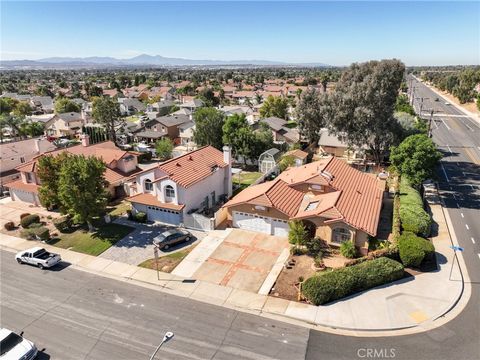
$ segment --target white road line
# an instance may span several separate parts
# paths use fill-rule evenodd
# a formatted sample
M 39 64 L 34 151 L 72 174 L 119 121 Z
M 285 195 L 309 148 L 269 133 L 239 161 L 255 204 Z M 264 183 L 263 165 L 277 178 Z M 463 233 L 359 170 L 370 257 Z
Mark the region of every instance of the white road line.
M 474 129 L 472 128 L 464 122 L 463 123 L 470 131 L 474 132 Z
M 442 169 L 447 182 L 451 182 L 450 181 L 448 177 L 445 169 L 442 163 L 441 166 Z
M 451 156 L 453 152 L 452 151 L 449 145 L 447 143 L 447 147 L 450 153 Z
M 462 213 L 461 212 L 461 217 L 464 218 L 464 214 Z
M 478 254 L 477 254 L 480 259 L 480 253 Z
M 474 186 L 471 184 L 468 185 L 470 186 L 472 190 L 474 190 Z
M 455 194 L 453 192 L 452 195 L 453 196 L 456 201 L 457 199 L 457 198 Z
M 474 245 L 475 243 L 475 241 L 473 237 L 471 237 L 471 240 Z
M 441 120 L 448 130 L 452 130 L 451 129 L 442 118 Z
M 469 228 L 468 224 L 465 224 L 465 225 L 467 229 L 468 231 L 469 229 Z
M 460 206 L 457 202 L 456 204 L 457 208 L 460 208 Z

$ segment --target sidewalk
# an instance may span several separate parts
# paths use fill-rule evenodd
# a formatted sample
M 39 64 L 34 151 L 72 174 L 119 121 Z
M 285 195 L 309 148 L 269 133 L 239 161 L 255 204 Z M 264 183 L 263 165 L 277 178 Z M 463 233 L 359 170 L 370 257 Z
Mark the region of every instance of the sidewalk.
M 383 286 L 319 307 L 254 293 L 167 273 L 160 272 L 158 280 L 156 271 L 135 266 L 100 257 L 96 257 L 47 245 L 43 246 L 51 251 L 58 253 L 74 268 L 125 281 L 130 281 L 134 283 L 168 293 L 263 316 L 272 317 L 286 321 L 296 320 L 306 326 L 319 325 L 329 328 L 359 331 L 382 331 L 412 328 L 422 331 L 429 327 L 435 327 L 432 322 L 449 311 L 455 305 L 462 294 L 463 284 L 457 260 L 452 268 L 453 252 L 450 248 L 451 242 L 440 202 L 433 201 L 430 206 L 433 217 L 438 226 L 437 234 L 432 240 L 436 248 L 439 266 L 438 271 L 422 274 Z M 34 242 L 2 234 L 0 238 L 0 247 L 5 250 L 18 251 L 34 246 Z M 192 269 L 187 267 L 175 273 L 189 273 Z M 197 264 L 190 264 L 194 269 Z

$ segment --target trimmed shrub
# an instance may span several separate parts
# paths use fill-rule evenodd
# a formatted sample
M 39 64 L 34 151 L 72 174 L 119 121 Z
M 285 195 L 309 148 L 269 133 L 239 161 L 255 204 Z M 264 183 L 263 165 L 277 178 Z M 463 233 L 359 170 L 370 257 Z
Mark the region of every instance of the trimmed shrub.
M 37 239 L 45 241 L 50 239 L 50 236 L 49 229 L 43 226 L 32 229 L 30 229 L 33 234 Z
M 406 180 L 402 179 L 400 186 L 400 204 L 399 213 L 402 227 L 404 231 L 409 231 L 421 236 L 425 237 L 429 235 L 432 221 L 430 215 L 423 209 L 423 202 L 419 192 L 410 186 Z
M 31 214 L 29 213 L 22 213 L 20 216 L 20 220 L 21 220 L 25 217 Z
M 15 226 L 13 222 L 9 221 L 10 222 L 6 222 L 4 225 L 4 228 L 8 231 L 14 230 Z
M 133 219 L 132 211 L 133 210 L 129 209 L 126 211 L 127 217 L 130 221 L 131 220 Z
M 293 220 L 288 223 L 289 227 L 288 239 L 290 244 L 297 245 L 304 245 L 307 240 L 308 234 L 304 224 L 300 221 Z
M 355 258 L 357 254 L 357 250 L 356 250 L 355 246 L 352 241 L 345 241 L 347 242 L 343 242 L 340 247 L 340 253 L 345 257 L 351 259 Z
M 139 212 L 135 214 L 135 219 L 137 222 L 144 223 L 147 221 L 147 217 L 146 213 L 142 212 Z
M 65 216 L 53 220 L 53 223 L 57 230 L 58 230 L 63 233 L 63 232 L 67 232 L 71 229 L 72 223 L 70 218 L 66 216 Z
M 357 292 L 365 290 L 397 280 L 403 277 L 404 273 L 403 265 L 398 262 L 383 256 L 382 258 L 364 262 L 360 264 L 349 267 L 339 269 L 311 277 L 304 282 L 302 286 L 303 295 L 311 302 L 316 305 L 322 304 L 339 299 Z
M 33 229 L 28 229 L 28 228 L 20 231 L 20 236 L 25 239 L 30 240 L 35 240 L 35 236 L 33 232 L 35 230 Z
M 22 227 L 25 228 L 29 228 L 30 226 L 31 225 L 35 223 L 39 223 L 40 219 L 39 215 L 33 214 L 32 215 L 28 215 L 23 217 L 20 222 Z
M 309 253 L 310 254 L 314 256 L 321 252 L 323 247 L 323 244 L 321 239 L 317 237 L 309 239 L 308 239 L 305 244 Z
M 398 246 L 400 258 L 403 264 L 408 267 L 419 267 L 423 260 L 428 257 L 433 255 L 435 250 L 433 244 L 429 241 L 409 232 L 404 232 L 400 237 L 398 242 Z

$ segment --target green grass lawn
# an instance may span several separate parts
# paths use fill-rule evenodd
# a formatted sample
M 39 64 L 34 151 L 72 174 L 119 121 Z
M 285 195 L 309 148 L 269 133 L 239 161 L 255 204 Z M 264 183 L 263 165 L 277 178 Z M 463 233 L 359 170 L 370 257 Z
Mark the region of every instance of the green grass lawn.
M 134 122 L 138 121 L 138 117 L 134 115 L 130 116 L 129 116 L 124 119 L 129 122 Z
M 288 128 L 292 129 L 293 128 L 297 128 L 298 124 L 294 121 L 289 121 L 285 126 Z
M 233 182 L 239 184 L 239 183 L 243 185 L 250 185 L 256 181 L 256 180 L 262 176 L 262 173 L 258 172 L 248 172 L 242 171 L 239 176 L 238 174 L 233 176 Z
M 158 267 L 160 271 L 169 273 L 191 252 L 195 246 L 195 245 L 183 250 L 174 253 L 159 257 L 158 262 Z M 144 261 L 137 266 L 156 270 L 156 263 L 154 258 Z
M 134 228 L 122 225 L 110 223 L 110 224 L 101 225 L 95 233 L 90 233 L 85 229 L 80 229 L 70 233 L 61 234 L 61 237 L 57 239 L 53 239 L 49 244 L 63 248 L 91 255 L 97 256 L 106 250 L 118 241 L 130 233 Z
M 120 216 L 124 214 L 129 210 L 131 209 L 131 203 L 126 201 L 123 201 L 113 206 L 109 206 L 107 209 L 108 213 L 112 216 Z

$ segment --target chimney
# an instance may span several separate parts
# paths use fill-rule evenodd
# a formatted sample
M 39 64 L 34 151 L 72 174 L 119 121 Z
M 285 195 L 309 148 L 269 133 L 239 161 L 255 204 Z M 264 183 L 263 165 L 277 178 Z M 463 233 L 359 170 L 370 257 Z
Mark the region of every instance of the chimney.
M 40 138 L 36 138 L 34 141 L 34 144 L 36 152 L 40 154 L 41 150 L 40 149 L 40 143 L 41 139 Z
M 87 134 L 82 134 L 81 136 L 81 140 L 82 146 L 87 147 L 90 145 L 89 135 Z
M 232 162 L 231 151 L 230 147 L 226 145 L 226 146 L 223 147 L 223 156 L 224 162 L 228 165 L 226 170 L 225 177 L 225 188 L 226 194 L 228 199 L 231 198 L 233 193 L 232 188 L 232 173 L 231 164 Z

